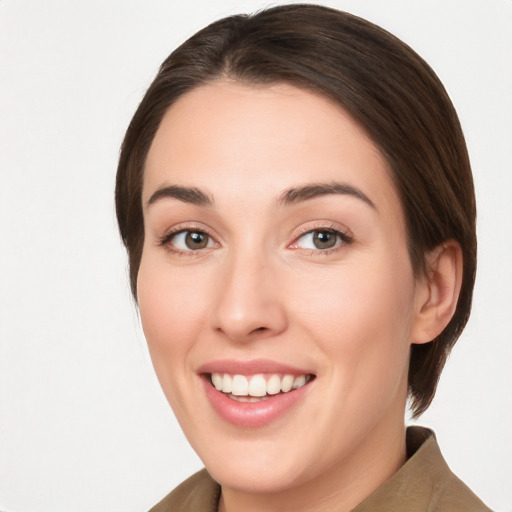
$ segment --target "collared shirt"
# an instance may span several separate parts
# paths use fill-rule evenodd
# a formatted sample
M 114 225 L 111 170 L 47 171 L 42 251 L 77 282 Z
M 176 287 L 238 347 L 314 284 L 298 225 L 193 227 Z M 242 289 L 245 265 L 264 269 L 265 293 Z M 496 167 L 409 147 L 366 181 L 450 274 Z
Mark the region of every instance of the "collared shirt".
M 408 460 L 396 473 L 351 512 L 491 512 L 488 508 L 476 497 L 468 487 L 451 472 L 442 455 L 432 431 L 421 427 L 408 427 L 406 440 Z M 149 512 L 217 512 L 221 489 L 204 469 L 185 481 L 153 508 Z

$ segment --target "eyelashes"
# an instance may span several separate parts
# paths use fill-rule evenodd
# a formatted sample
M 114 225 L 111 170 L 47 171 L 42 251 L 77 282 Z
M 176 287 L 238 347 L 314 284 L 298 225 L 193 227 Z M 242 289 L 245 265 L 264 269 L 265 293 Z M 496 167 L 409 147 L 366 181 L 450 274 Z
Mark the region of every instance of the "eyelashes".
M 203 228 L 192 227 L 179 228 L 165 234 L 159 241 L 158 245 L 175 254 L 188 256 L 195 255 L 194 253 L 203 252 L 210 249 L 220 247 L 220 244 L 213 239 Z
M 170 244 L 178 250 L 181 251 L 195 251 L 214 247 L 219 245 L 205 232 L 198 230 L 182 230 L 168 235 L 162 240 L 161 245 L 166 245 Z
M 339 249 L 344 245 L 352 243 L 353 239 L 348 233 L 332 226 L 328 227 L 322 226 L 304 229 L 301 235 L 296 238 L 289 246 L 290 249 L 299 250 L 305 250 L 312 254 L 316 252 L 324 255 L 329 254 Z
M 353 242 L 353 236 L 348 232 L 330 225 L 316 225 L 302 228 L 300 233 L 294 237 L 292 242 L 286 246 L 289 250 L 299 251 L 307 255 L 327 255 L 342 249 Z M 169 252 L 181 256 L 198 256 L 215 249 L 220 248 L 221 244 L 204 229 L 196 226 L 177 227 L 159 238 L 158 244 Z

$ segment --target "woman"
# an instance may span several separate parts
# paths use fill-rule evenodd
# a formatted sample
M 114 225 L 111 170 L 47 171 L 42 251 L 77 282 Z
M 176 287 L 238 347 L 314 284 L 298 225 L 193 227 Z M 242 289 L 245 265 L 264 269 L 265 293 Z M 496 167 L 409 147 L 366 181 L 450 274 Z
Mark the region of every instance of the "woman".
M 324 7 L 293 5 L 277 7 L 251 16 L 235 16 L 215 22 L 185 42 L 164 63 L 131 122 L 124 141 L 117 175 L 116 204 L 121 235 L 129 253 L 131 283 L 158 379 L 184 431 L 206 467 L 163 500 L 153 511 L 182 510 L 489 510 L 446 467 L 431 431 L 414 428 L 406 431 L 403 419 L 408 395 L 415 415 L 421 414 L 431 403 L 444 362 L 469 316 L 476 263 L 475 206 L 472 178 L 461 128 L 449 98 L 431 68 L 407 46 L 383 30 L 359 18 Z

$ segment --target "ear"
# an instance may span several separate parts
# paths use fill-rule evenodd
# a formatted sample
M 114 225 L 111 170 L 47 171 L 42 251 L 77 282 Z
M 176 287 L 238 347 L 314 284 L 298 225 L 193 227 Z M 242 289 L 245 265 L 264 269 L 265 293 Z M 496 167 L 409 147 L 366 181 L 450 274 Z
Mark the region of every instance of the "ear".
M 447 240 L 427 254 L 426 259 L 427 275 L 420 277 L 417 282 L 415 297 L 415 317 L 412 328 L 411 339 L 412 344 L 421 344 L 429 342 L 439 335 L 451 320 L 456 308 L 462 282 L 463 264 L 462 251 L 458 242 L 454 240 Z

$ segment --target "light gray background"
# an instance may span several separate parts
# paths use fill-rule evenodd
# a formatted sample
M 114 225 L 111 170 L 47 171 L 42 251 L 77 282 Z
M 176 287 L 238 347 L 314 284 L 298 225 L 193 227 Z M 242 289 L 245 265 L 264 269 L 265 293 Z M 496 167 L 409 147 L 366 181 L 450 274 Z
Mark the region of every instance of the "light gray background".
M 154 377 L 127 284 L 126 263 L 114 222 L 113 189 L 118 149 L 127 124 L 159 64 L 175 46 L 210 21 L 234 12 L 252 11 L 269 4 L 263 1 L 63 0 L 0 0 L 0 144 L 0 282 L 0 509 L 10 512 L 136 512 L 145 510 L 202 464 L 185 442 Z M 475 174 L 479 211 L 480 264 L 472 319 L 446 367 L 435 402 L 419 422 L 434 428 L 449 464 L 491 507 L 501 511 L 512 511 L 512 202 L 510 198 L 512 187 L 512 4 L 511 0 L 341 1 L 321 2 L 362 15 L 397 34 L 425 57 L 443 80 L 459 112 L 465 131 Z

